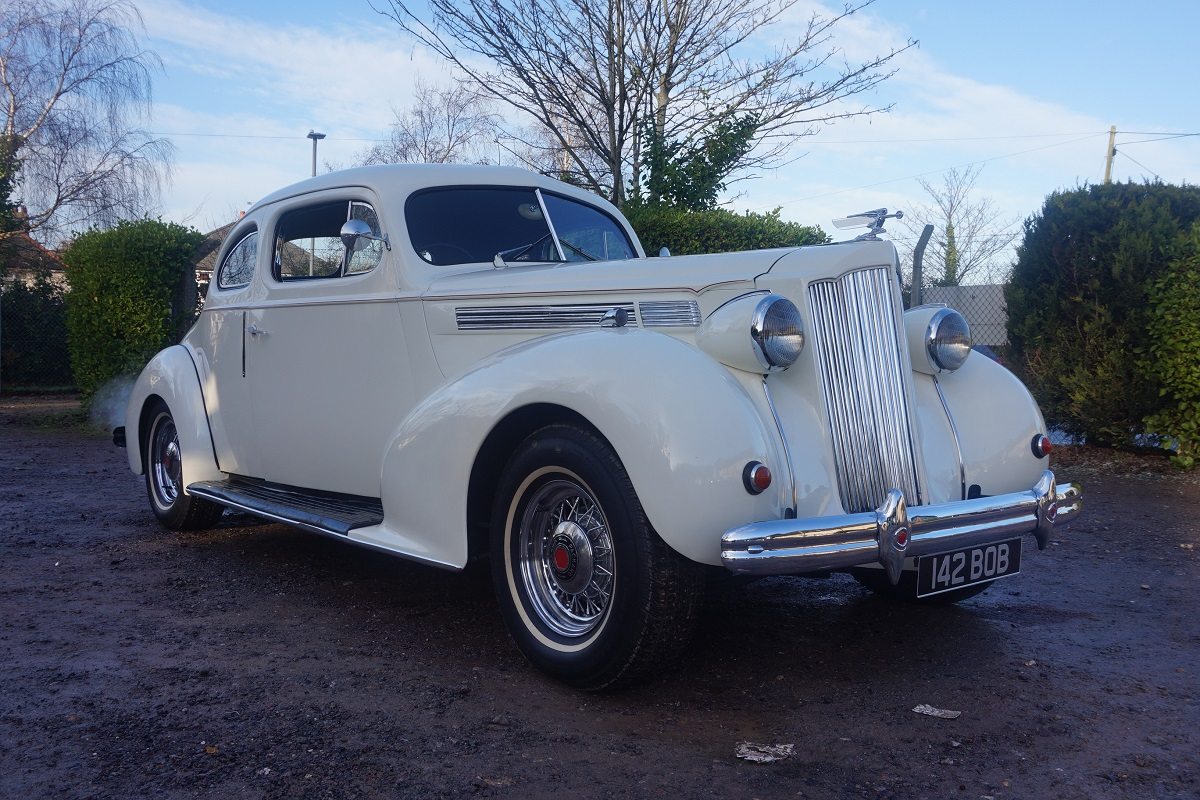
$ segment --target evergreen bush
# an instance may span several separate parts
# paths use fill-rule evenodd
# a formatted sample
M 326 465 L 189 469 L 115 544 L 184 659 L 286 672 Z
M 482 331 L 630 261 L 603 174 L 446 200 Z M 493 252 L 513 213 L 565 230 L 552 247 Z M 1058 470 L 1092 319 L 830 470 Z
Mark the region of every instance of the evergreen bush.
M 827 243 L 830 239 L 819 227 L 803 225 L 782 220 L 778 209 L 766 214 L 746 212 L 738 214 L 722 209 L 690 211 L 664 205 L 628 204 L 622 211 L 635 229 L 648 255 L 656 255 L 661 247 L 667 247 L 673 255 L 729 252 Z
M 1158 409 L 1145 420 L 1148 430 L 1169 440 L 1176 450 L 1172 460 L 1180 467 L 1189 468 L 1195 465 L 1200 449 L 1200 223 L 1196 223 L 1180 241 L 1177 257 L 1168 264 L 1166 270 L 1152 285 L 1150 291 L 1149 350 L 1147 368 L 1155 373 L 1160 384 Z
M 46 273 L 38 273 L 29 284 L 22 280 L 14 280 L 3 286 L 0 299 L 0 368 L 4 390 L 63 388 L 73 384 L 68 355 L 63 288 L 52 282 Z
M 1183 330 L 1183 316 L 1165 309 L 1154 327 L 1155 307 L 1186 287 L 1168 273 L 1186 233 L 1200 217 L 1200 187 L 1126 183 L 1093 186 L 1050 194 L 1039 213 L 1026 220 L 1012 279 L 1006 290 L 1012 362 L 1038 400 L 1049 423 L 1097 445 L 1122 446 L 1144 443 L 1143 433 L 1163 433 L 1146 426 L 1171 400 L 1152 352 Z
M 195 309 L 181 299 L 188 293 L 180 291 L 184 281 L 194 281 L 192 259 L 203 237 L 197 230 L 176 224 L 148 219 L 122 222 L 109 230 L 92 229 L 75 239 L 64 255 L 71 290 L 67 297 L 67 323 L 71 365 L 86 405 L 98 389 L 117 376 L 138 372 L 159 349 L 177 342 L 194 319 Z

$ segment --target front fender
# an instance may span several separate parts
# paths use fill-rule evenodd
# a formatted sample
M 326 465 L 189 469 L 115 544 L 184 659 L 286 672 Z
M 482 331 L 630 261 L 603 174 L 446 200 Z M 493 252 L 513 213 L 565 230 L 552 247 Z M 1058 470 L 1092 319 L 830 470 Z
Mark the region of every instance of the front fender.
M 778 437 L 764 423 L 746 390 L 718 363 L 688 344 L 656 332 L 623 328 L 567 333 L 536 339 L 492 356 L 427 398 L 401 423 L 385 454 L 381 485 L 385 517 L 381 534 L 394 546 L 419 558 L 459 568 L 466 564 L 468 486 L 474 459 L 494 426 L 512 411 L 534 404 L 551 404 L 567 408 L 586 418 L 613 447 L 629 475 L 650 523 L 668 544 L 688 559 L 720 565 L 720 537 L 725 530 L 749 520 L 770 518 L 781 513 L 773 492 L 752 497 L 743 486 L 742 471 L 749 460 L 780 464 Z
M 157 396 L 166 403 L 173 417 L 179 437 L 182 456 L 182 472 L 184 485 L 203 480 L 219 480 L 224 478 L 218 467 L 199 379 L 194 362 L 185 346 L 175 345 L 158 352 L 144 368 L 134 384 L 125 413 L 125 425 L 127 440 L 127 455 L 130 468 L 136 475 L 144 472 L 143 457 L 146 445 L 142 438 L 141 424 L 143 412 L 151 398 Z
M 1026 490 L 1035 484 L 1047 466 L 1047 459 L 1035 457 L 1031 448 L 1034 435 L 1046 433 L 1045 423 L 1039 408 L 1027 389 L 1009 370 L 979 352 L 970 353 L 960 370 L 937 376 L 949 414 L 957 431 L 965 468 L 966 486 L 978 485 L 984 495 L 995 495 Z

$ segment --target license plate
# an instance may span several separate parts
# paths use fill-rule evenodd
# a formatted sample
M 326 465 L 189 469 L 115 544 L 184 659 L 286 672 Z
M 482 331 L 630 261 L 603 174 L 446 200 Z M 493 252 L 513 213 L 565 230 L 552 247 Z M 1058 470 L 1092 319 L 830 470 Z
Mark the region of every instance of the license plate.
M 1020 572 L 1021 539 L 1014 539 L 1002 542 L 917 558 L 917 597 L 923 597 L 986 582 L 1016 574 Z

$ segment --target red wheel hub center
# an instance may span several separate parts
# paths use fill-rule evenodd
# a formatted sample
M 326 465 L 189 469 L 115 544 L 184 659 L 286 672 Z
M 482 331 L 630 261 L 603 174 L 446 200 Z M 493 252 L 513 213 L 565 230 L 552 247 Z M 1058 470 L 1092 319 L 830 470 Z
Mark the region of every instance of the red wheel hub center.
M 558 544 L 555 548 L 552 555 L 554 565 L 557 570 L 564 573 L 570 565 L 570 555 L 566 546 L 562 544 Z

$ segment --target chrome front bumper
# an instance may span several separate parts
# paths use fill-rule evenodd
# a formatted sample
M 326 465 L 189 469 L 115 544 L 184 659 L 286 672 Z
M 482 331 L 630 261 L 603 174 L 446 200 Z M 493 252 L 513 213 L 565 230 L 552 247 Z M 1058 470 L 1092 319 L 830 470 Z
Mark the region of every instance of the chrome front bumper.
M 735 528 L 722 535 L 722 564 L 735 573 L 755 575 L 784 575 L 827 571 L 877 563 L 886 569 L 893 583 L 898 582 L 905 559 L 1001 541 L 1032 532 L 1041 550 L 1047 545 L 1053 528 L 1073 520 L 1082 509 L 1083 489 L 1075 484 L 1057 485 L 1053 473 L 1046 470 L 1031 490 L 982 498 L 907 508 L 902 492 L 893 488 L 880 508 L 872 512 L 805 519 L 786 519 L 752 523 Z

